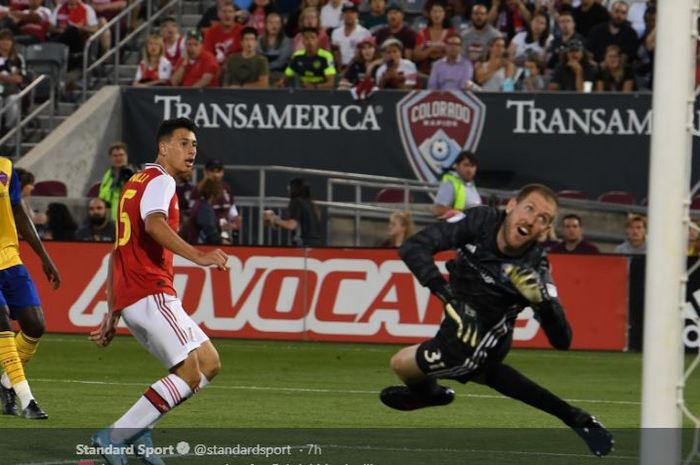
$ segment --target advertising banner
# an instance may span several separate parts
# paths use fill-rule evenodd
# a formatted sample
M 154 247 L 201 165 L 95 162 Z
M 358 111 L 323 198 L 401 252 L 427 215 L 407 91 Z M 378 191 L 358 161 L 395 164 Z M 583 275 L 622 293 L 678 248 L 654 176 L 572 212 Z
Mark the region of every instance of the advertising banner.
M 478 186 L 515 190 L 528 182 L 543 182 L 557 189 L 579 189 L 593 199 L 605 191 L 622 190 L 632 192 L 640 202 L 645 196 L 648 182 L 649 136 L 651 132 L 650 94 L 494 93 L 442 92 L 420 91 L 408 92 L 380 91 L 364 102 L 354 101 L 348 91 L 199 89 L 125 88 L 123 92 L 123 129 L 133 162 L 151 162 L 155 153 L 155 137 L 160 120 L 181 116 L 192 118 L 199 125 L 200 158 L 218 158 L 231 165 L 283 165 L 436 181 L 444 167 L 449 167 L 459 151 L 467 149 L 477 152 L 479 160 Z M 237 195 L 251 195 L 243 178 L 236 189 Z
M 443 312 L 440 302 L 421 286 L 398 257 L 396 250 L 382 249 L 319 249 L 230 247 L 225 249 L 229 256 L 230 271 L 226 272 L 200 267 L 179 257 L 175 261 L 175 284 L 184 307 L 209 335 L 214 337 L 390 343 L 415 343 L 432 337 L 437 331 Z M 624 257 L 554 255 L 550 258 L 561 299 L 574 332 L 572 347 L 577 349 L 622 350 L 626 349 L 627 309 L 627 263 Z M 39 262 L 26 244 L 22 244 L 24 259 L 38 287 L 45 311 L 47 329 L 51 332 L 87 333 L 98 326 L 106 310 L 107 259 L 112 245 L 104 244 L 47 242 L 46 246 L 62 273 L 63 283 L 59 290 L 52 290 L 44 276 Z M 550 347 L 531 310 L 527 309 L 519 315 L 514 337 L 516 347 L 546 348 Z M 436 257 L 441 268 L 451 255 L 446 253 Z

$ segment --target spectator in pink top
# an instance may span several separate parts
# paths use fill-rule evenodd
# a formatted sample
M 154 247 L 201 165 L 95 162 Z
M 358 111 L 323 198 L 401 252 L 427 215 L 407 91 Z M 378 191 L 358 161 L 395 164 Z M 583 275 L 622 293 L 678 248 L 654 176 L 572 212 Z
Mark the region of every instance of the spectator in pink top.
M 431 67 L 434 62 L 444 57 L 446 53 L 446 40 L 448 35 L 455 30 L 450 26 L 446 11 L 446 5 L 438 0 L 428 6 L 428 26 L 420 31 L 416 36 L 416 46 L 414 50 L 412 60 L 416 62 L 420 71 L 426 74 L 430 73 Z

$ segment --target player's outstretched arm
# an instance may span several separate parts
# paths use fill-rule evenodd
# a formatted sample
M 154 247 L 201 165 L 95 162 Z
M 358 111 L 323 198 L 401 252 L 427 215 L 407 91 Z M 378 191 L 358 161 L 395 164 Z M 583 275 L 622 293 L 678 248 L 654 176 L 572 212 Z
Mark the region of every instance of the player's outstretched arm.
M 168 250 L 201 266 L 214 266 L 221 270 L 228 270 L 227 264 L 228 257 L 222 250 L 218 249 L 208 252 L 203 252 L 190 245 L 185 241 L 170 227 L 164 214 L 159 212 L 152 212 L 144 220 L 146 232 L 160 245 Z
M 33 223 L 26 213 L 20 202 L 12 207 L 13 214 L 18 232 L 24 240 L 28 242 L 36 254 L 41 259 L 43 270 L 49 281 L 55 290 L 60 286 L 61 280 L 59 272 L 45 249 L 41 241 Z

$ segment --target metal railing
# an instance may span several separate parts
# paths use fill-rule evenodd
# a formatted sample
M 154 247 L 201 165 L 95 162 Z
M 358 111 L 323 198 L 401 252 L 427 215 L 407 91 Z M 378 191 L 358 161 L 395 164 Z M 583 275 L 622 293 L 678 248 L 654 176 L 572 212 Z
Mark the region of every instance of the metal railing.
M 15 148 L 14 155 L 15 159 L 20 157 L 21 153 L 22 135 L 22 129 L 26 126 L 47 108 L 49 108 L 49 121 L 50 127 L 53 127 L 53 120 L 55 108 L 55 86 L 50 76 L 43 74 L 39 76 L 20 92 L 14 96 L 13 102 L 5 104 L 0 110 L 0 121 L 5 118 L 5 114 L 12 108 L 18 109 L 18 121 L 9 131 L 0 138 L 0 146 L 4 145 L 14 137 L 15 141 Z M 48 82 L 49 92 L 49 98 L 37 106 L 34 101 L 34 93 L 37 87 L 46 81 Z M 22 118 L 23 109 L 22 102 L 28 95 L 30 103 L 27 116 Z
M 85 101 L 87 97 L 89 74 L 99 66 L 106 62 L 112 57 L 114 61 L 113 76 L 114 82 L 118 85 L 120 64 L 120 53 L 123 47 L 152 25 L 159 17 L 168 13 L 175 6 L 178 23 L 180 22 L 182 0 L 172 0 L 157 11 L 152 12 L 152 0 L 136 0 L 107 23 L 100 28 L 87 39 L 84 46 L 83 55 L 82 82 L 82 91 L 81 102 Z M 90 50 L 93 44 L 105 34 L 112 29 L 114 30 L 114 39 L 111 48 L 91 64 L 88 64 L 90 57 Z M 122 39 L 121 20 L 126 17 L 129 24 L 132 11 L 146 5 L 146 20 Z

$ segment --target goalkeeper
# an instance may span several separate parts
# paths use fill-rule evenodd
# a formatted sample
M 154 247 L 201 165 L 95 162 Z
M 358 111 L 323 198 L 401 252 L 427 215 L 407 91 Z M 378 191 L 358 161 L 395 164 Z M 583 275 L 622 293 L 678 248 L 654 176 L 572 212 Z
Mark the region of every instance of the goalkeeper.
M 405 384 L 385 388 L 380 395 L 382 403 L 397 410 L 412 410 L 425 407 L 450 404 L 455 391 L 437 384 L 436 378 L 453 379 L 463 383 L 472 381 L 487 385 L 504 395 L 521 401 L 557 417 L 577 432 L 595 455 L 602 456 L 610 452 L 614 443 L 612 436 L 594 416 L 571 405 L 526 377 L 503 361 L 511 346 L 514 323 L 519 312 L 531 305 L 549 341 L 556 349 L 565 350 L 569 348 L 572 334 L 552 280 L 547 259 L 537 240 L 551 228 L 559 205 L 556 194 L 545 185 L 531 184 L 522 188 L 515 198 L 508 202 L 505 213 L 494 208 L 476 207 L 457 217 L 429 226 L 406 241 L 399 250 L 401 257 L 420 282 L 431 290 L 445 305 L 445 317 L 435 337 L 423 343 L 402 349 L 391 358 L 391 367 Z M 436 252 L 457 248 L 457 257 L 447 263 L 449 283 L 445 281 L 432 258 Z

